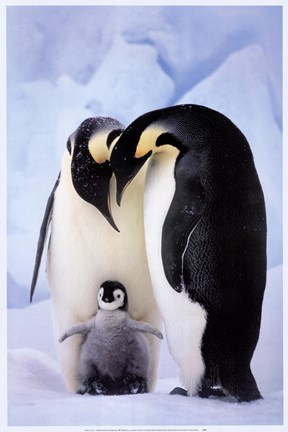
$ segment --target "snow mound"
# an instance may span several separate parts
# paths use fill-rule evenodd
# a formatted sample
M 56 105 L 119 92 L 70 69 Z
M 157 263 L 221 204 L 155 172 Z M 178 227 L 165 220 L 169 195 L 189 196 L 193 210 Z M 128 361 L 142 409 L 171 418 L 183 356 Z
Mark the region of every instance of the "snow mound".
M 56 361 L 49 356 L 39 351 L 27 348 L 8 350 L 8 362 L 9 366 L 8 381 L 8 396 L 12 400 L 16 400 L 18 404 L 28 405 L 35 404 L 38 399 L 46 399 L 59 398 L 59 394 L 65 396 L 65 390 Z M 27 391 L 29 395 L 27 399 Z

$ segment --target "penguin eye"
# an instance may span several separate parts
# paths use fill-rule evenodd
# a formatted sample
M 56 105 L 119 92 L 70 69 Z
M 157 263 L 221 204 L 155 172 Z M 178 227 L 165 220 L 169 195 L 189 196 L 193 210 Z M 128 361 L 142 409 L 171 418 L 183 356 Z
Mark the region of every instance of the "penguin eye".
M 122 296 L 119 294 L 118 293 L 117 298 L 120 298 Z

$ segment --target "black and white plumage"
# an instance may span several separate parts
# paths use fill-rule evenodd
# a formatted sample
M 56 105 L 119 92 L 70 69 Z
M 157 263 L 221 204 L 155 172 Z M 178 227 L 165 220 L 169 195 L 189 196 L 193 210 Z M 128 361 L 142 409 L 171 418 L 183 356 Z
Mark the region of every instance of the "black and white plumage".
M 58 342 L 62 342 L 71 336 L 77 334 L 82 334 L 85 338 L 81 348 L 80 359 L 80 373 L 81 385 L 78 391 L 81 394 L 87 393 L 94 394 L 133 394 L 147 392 L 147 384 L 150 367 L 150 353 L 146 338 L 140 333 L 150 333 L 162 339 L 162 333 L 149 324 L 132 319 L 128 313 L 128 302 L 126 290 L 122 284 L 116 281 L 106 281 L 101 285 L 98 295 L 98 304 L 99 308 L 96 316 L 89 320 L 75 325 L 66 331 Z
M 182 381 L 189 395 L 208 396 L 216 392 L 231 395 L 241 402 L 262 398 L 250 368 L 250 363 L 259 337 L 262 303 L 266 280 L 266 222 L 264 198 L 249 145 L 242 133 L 227 117 L 211 109 L 195 105 L 180 105 L 146 113 L 131 123 L 120 136 L 113 149 L 110 160 L 117 179 L 117 196 L 119 204 L 126 188 L 149 158 L 146 174 L 144 208 L 146 245 L 150 272 L 157 302 L 165 324 L 169 349 L 180 370 Z
M 80 321 L 86 321 L 96 313 L 98 307 L 95 292 L 104 279 L 123 280 L 129 295 L 129 312 L 134 319 L 147 321 L 156 327 L 160 326 L 160 317 L 153 293 L 148 267 L 144 241 L 143 212 L 143 179 L 139 179 L 131 189 L 120 211 L 114 199 L 116 186 L 109 160 L 110 153 L 115 139 L 125 127 L 118 121 L 108 117 L 87 118 L 68 139 L 67 148 L 63 156 L 60 176 L 49 198 L 40 233 L 31 288 L 31 301 L 36 285 L 37 277 L 49 225 L 51 229 L 47 260 L 47 275 L 52 301 L 52 312 L 55 340 L 57 341 L 65 329 Z M 57 343 L 59 362 L 67 389 L 75 392 L 79 387 L 79 358 L 82 339 L 80 334 L 61 345 Z M 160 344 L 147 334 L 151 354 L 151 371 L 148 382 L 149 391 L 153 388 L 156 377 Z M 111 213 L 115 216 L 117 224 L 121 225 L 121 233 L 119 233 Z

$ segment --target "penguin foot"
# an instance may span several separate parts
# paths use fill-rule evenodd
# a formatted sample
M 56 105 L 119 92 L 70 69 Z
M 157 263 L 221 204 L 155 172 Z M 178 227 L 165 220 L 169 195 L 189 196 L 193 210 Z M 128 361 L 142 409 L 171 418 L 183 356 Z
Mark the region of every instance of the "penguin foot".
M 124 385 L 123 390 L 124 394 L 140 394 L 147 393 L 147 385 L 146 380 L 133 374 L 129 374 L 124 380 Z
M 79 394 L 83 395 L 87 393 L 91 395 L 106 395 L 107 393 L 106 388 L 105 388 L 100 380 L 94 377 L 83 381 L 80 387 L 77 392 Z
M 88 393 L 92 395 L 107 395 L 108 393 L 106 389 L 101 382 L 94 381 L 93 383 L 92 381 L 91 389 Z
M 78 390 L 77 389 L 77 394 L 84 395 L 86 392 L 87 394 L 88 386 L 87 384 L 83 382 Z
M 91 381 L 89 378 L 88 380 L 84 379 L 82 382 L 82 383 L 77 392 L 77 394 L 79 394 L 83 395 L 90 392 L 91 388 L 92 388 L 91 385 Z
M 176 387 L 168 394 L 173 395 L 189 396 L 188 395 L 187 390 L 184 389 L 180 387 Z
M 120 395 L 137 394 L 148 393 L 147 384 L 146 380 L 133 374 L 129 374 L 123 379 L 119 380 L 115 380 L 110 377 L 106 376 L 101 378 L 97 377 L 93 377 L 85 380 L 84 379 L 77 393 L 83 395 L 87 393 L 91 395 Z
M 222 388 L 220 387 L 204 387 L 198 392 L 198 396 L 201 398 L 209 398 L 210 396 L 219 397 L 225 397 L 226 395 Z

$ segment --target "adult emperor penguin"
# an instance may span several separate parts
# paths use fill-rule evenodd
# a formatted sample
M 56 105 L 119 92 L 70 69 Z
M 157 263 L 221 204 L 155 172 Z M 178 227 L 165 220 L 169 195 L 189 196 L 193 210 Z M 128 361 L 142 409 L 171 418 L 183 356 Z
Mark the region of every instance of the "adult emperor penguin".
M 104 280 L 121 280 L 126 287 L 129 297 L 129 313 L 134 319 L 145 321 L 158 328 L 161 324 L 161 320 L 153 293 L 148 267 L 145 246 L 143 220 L 143 198 L 144 178 L 140 179 L 134 185 L 121 210 L 114 201 L 109 199 L 109 186 L 111 191 L 111 196 L 116 195 L 116 186 L 109 160 L 109 152 L 113 146 L 113 141 L 123 130 L 124 126 L 115 119 L 103 117 L 87 118 L 68 139 L 67 148 L 63 156 L 60 175 L 49 199 L 41 228 L 31 288 L 31 301 L 34 292 L 48 227 L 51 220 L 51 234 L 48 248 L 47 265 L 47 276 L 51 295 L 54 332 L 60 365 L 68 391 L 76 391 L 79 387 L 79 354 L 83 337 L 79 335 L 69 339 L 66 344 L 58 344 L 59 336 L 68 328 L 76 323 L 90 319 L 97 312 L 97 289 Z M 153 388 L 157 372 L 159 344 L 155 337 L 147 335 L 151 351 L 152 365 L 148 381 L 148 391 Z M 121 233 L 117 232 L 117 227 L 111 215 L 111 210 L 121 227 Z
M 215 393 L 233 396 L 238 402 L 255 400 L 262 397 L 250 368 L 250 363 L 259 337 L 262 303 L 266 280 L 266 222 L 264 198 L 249 145 L 243 134 L 230 120 L 220 113 L 203 106 L 191 105 L 179 105 L 146 113 L 131 123 L 121 135 L 114 147 L 110 160 L 117 179 L 119 204 L 125 188 L 144 164 L 146 160 L 150 158 L 146 174 L 144 210 L 146 245 L 150 272 L 157 302 L 165 324 L 169 349 L 180 370 L 180 376 L 188 394 L 206 397 Z

